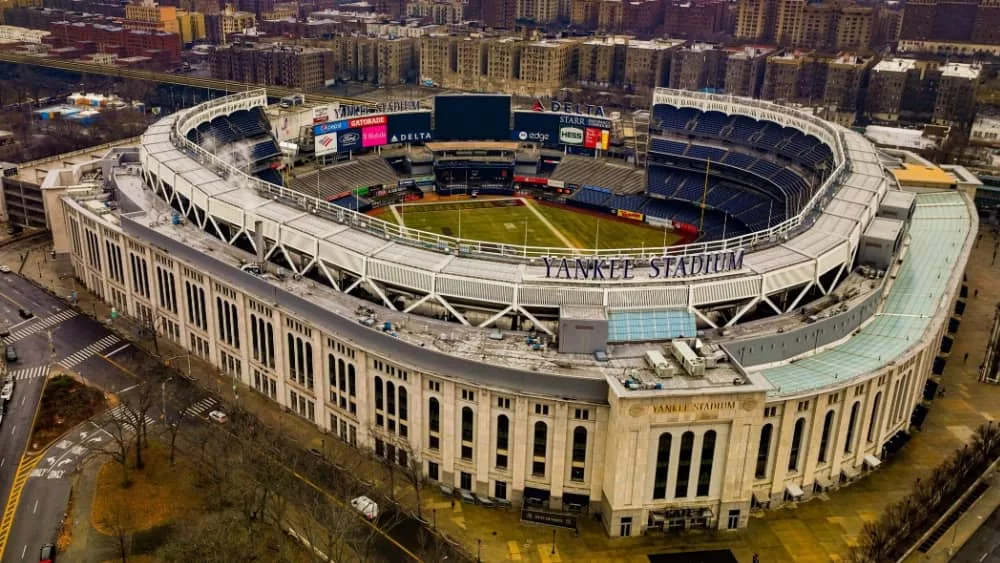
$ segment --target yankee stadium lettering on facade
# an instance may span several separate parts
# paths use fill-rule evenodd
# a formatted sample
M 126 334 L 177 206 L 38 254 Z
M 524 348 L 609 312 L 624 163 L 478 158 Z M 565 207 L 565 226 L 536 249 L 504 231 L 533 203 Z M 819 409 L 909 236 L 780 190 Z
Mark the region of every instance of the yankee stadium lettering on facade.
M 630 258 L 573 258 L 543 257 L 547 278 L 574 280 L 626 280 L 635 278 L 637 269 L 642 264 L 646 265 L 646 274 L 648 278 L 676 278 L 723 273 L 742 270 L 745 248 L 738 249 L 683 256 L 666 255 L 653 257 L 646 261 L 641 262 Z

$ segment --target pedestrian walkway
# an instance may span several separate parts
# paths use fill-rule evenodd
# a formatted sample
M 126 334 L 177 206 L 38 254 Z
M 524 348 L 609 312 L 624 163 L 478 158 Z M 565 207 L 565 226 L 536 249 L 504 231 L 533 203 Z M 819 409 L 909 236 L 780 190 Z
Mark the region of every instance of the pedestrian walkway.
M 213 408 L 217 404 L 214 398 L 207 397 L 207 398 L 202 399 L 191 406 L 184 411 L 184 417 L 199 416 L 203 416 Z
M 83 362 L 95 355 L 121 341 L 119 338 L 113 335 L 108 335 L 96 342 L 91 344 L 63 359 L 59 363 L 65 368 L 70 369 Z
M 131 427 L 137 424 L 138 413 L 124 404 L 120 404 L 106 413 L 108 417 L 117 423 Z M 143 416 L 146 426 L 154 425 L 154 419 L 147 414 Z
M 941 536 L 925 554 L 915 551 L 906 558 L 905 563 L 947 563 L 976 532 L 981 524 L 987 519 L 1000 504 L 1000 488 L 995 477 L 991 485 L 977 501 L 949 528 Z
M 8 336 L 3 338 L 3 344 L 8 345 L 41 331 L 55 326 L 78 315 L 75 310 L 66 310 L 54 315 L 36 320 L 32 319 L 29 324 L 24 327 L 14 331 Z
M 9 378 L 15 380 L 25 380 L 37 378 L 43 378 L 47 376 L 49 372 L 49 365 L 40 366 L 9 371 Z

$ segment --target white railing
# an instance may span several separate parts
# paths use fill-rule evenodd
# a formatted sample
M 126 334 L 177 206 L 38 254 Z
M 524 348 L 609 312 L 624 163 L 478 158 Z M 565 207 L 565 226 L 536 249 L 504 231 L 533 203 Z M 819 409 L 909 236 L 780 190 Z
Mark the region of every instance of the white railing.
M 266 103 L 266 90 L 251 90 L 216 99 L 179 113 L 171 131 L 171 142 L 202 163 L 228 172 L 228 178 L 265 196 L 384 238 L 441 252 L 485 255 L 519 260 L 553 256 L 640 257 L 667 255 L 678 256 L 703 254 L 739 248 L 752 249 L 781 242 L 787 239 L 792 231 L 811 225 L 816 220 L 812 211 L 831 185 L 839 180 L 845 168 L 840 136 L 831 127 L 827 131 L 837 141 L 832 149 L 839 164 L 804 208 L 796 215 L 766 230 L 728 239 L 663 247 L 577 249 L 562 247 L 516 245 L 453 237 L 400 226 L 285 187 L 270 183 L 250 175 L 186 138 L 185 133 L 205 120 L 203 111 L 240 101 Z M 778 106 L 769 105 L 768 109 L 773 112 Z

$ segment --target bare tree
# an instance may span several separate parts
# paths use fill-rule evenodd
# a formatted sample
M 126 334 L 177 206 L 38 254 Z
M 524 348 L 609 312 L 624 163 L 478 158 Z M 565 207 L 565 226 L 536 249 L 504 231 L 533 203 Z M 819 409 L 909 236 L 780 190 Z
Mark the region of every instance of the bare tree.
M 104 427 L 110 440 L 107 446 L 101 449 L 101 453 L 111 458 L 121 467 L 122 475 L 122 487 L 127 487 L 131 484 L 129 473 L 129 456 L 131 451 L 133 427 L 126 416 L 112 416 Z M 127 405 L 121 410 L 127 410 Z
M 126 425 L 134 432 L 135 444 L 135 468 L 139 470 L 143 469 L 145 465 L 142 455 L 142 450 L 148 446 L 148 426 L 149 414 L 155 403 L 157 397 L 154 391 L 154 387 L 149 383 L 144 382 L 139 384 L 129 396 L 122 400 L 120 413 Z
M 131 543 L 133 531 L 132 524 L 134 516 L 131 506 L 126 497 L 115 503 L 111 506 L 111 511 L 102 518 L 101 523 L 112 531 L 112 535 L 115 539 L 117 546 L 121 563 L 126 563 L 131 549 Z

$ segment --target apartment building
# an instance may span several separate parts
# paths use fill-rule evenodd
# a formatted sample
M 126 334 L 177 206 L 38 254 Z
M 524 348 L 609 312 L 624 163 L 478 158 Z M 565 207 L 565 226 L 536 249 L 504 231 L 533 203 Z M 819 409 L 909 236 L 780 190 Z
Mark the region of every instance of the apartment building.
M 900 34 L 901 39 L 913 40 L 996 44 L 1000 43 L 1000 3 L 996 0 L 908 0 L 903 13 Z
M 726 66 L 725 88 L 727 93 L 737 96 L 750 97 L 759 97 L 763 83 L 767 58 L 773 51 L 773 48 L 746 46 L 734 52 L 730 52 Z
M 669 37 L 682 38 L 701 41 L 716 40 L 720 39 L 727 32 L 729 11 L 728 2 L 721 0 L 667 0 L 664 4 L 664 31 Z
M 656 40 L 654 41 L 631 41 L 626 52 L 626 60 L 624 77 L 625 85 L 630 86 L 637 93 L 642 95 L 657 87 L 664 87 L 669 84 L 672 53 L 685 43 L 681 40 Z
M 250 12 L 235 10 L 231 5 L 227 5 L 225 9 L 216 14 L 206 14 L 206 35 L 209 42 L 220 45 L 227 43 L 231 34 L 244 32 L 247 28 L 253 28 L 256 24 L 256 15 Z
M 782 46 L 830 52 L 845 50 L 864 50 L 873 45 L 878 28 L 878 12 L 875 8 L 851 2 L 841 2 L 834 0 L 819 2 L 810 2 L 806 0 L 740 0 L 737 10 L 736 38 L 749 41 L 773 41 Z
M 207 35 L 205 16 L 199 12 L 191 12 L 180 10 L 177 13 L 178 32 L 181 38 L 182 44 L 188 44 L 206 39 Z
M 484 26 L 487 27 L 501 29 L 513 29 L 517 11 L 518 0 L 481 0 L 480 6 L 481 18 Z
M 725 88 L 726 66 L 730 53 L 719 45 L 702 43 L 693 43 L 672 51 L 669 75 L 669 88 L 692 90 L 708 89 L 719 92 Z
M 380 85 L 396 85 L 416 80 L 417 68 L 416 62 L 418 54 L 416 50 L 417 42 L 412 38 L 395 38 L 378 41 L 376 58 L 377 72 L 376 82 Z
M 146 31 L 156 31 L 179 34 L 179 26 L 177 16 L 177 8 L 173 6 L 161 6 L 150 0 L 145 0 L 140 3 L 126 4 L 125 9 L 125 19 L 123 23 L 126 29 Z
M 259 45 L 234 45 L 216 48 L 210 54 L 209 59 L 213 77 L 218 79 L 257 84 L 267 84 L 300 88 L 312 88 L 324 86 L 326 81 L 335 77 L 334 59 L 327 50 L 303 47 L 261 44 Z
M 761 94 L 762 99 L 789 102 L 812 106 L 823 101 L 826 76 L 826 59 L 811 52 L 791 51 L 768 56 Z
M 517 0 L 516 15 L 516 20 L 523 20 L 537 24 L 544 24 L 557 21 L 559 14 L 559 0 Z
M 626 4 L 619 0 L 572 0 L 570 11 L 570 22 L 574 25 L 586 30 L 597 31 L 609 33 L 616 33 L 623 30 Z
M 544 40 L 527 43 L 522 51 L 519 77 L 524 87 L 535 90 L 540 95 L 547 95 L 565 85 L 566 81 L 574 79 L 577 68 L 576 52 L 577 46 L 576 41 L 562 40 Z
M 7 10 L 23 8 L 39 7 L 43 4 L 41 0 L 0 0 L 0 24 L 21 25 L 14 22 L 8 22 L 6 19 Z
M 936 61 L 923 61 L 914 59 L 896 58 L 881 61 L 872 68 L 869 84 L 865 111 L 873 119 L 889 122 L 901 121 L 915 123 L 933 122 L 937 124 L 960 125 L 968 124 L 974 116 L 975 92 L 979 82 L 981 67 L 975 65 L 955 63 L 942 64 Z
M 775 0 L 740 0 L 738 4 L 737 9 L 735 37 L 740 40 L 768 42 L 774 37 L 774 16 L 776 5 Z
M 642 37 L 651 37 L 663 23 L 664 13 L 662 0 L 633 0 L 623 2 L 623 29 Z
M 620 84 L 624 81 L 624 76 L 628 47 L 631 38 L 626 36 L 609 36 L 585 41 L 579 45 L 578 52 L 577 81 L 582 85 L 603 87 Z
M 153 66 L 168 67 L 179 64 L 181 47 L 179 35 L 170 33 L 130 30 L 120 26 L 84 23 L 54 22 L 51 27 L 51 34 L 44 38 L 44 42 L 56 49 L 71 49 L 63 53 L 74 58 L 91 53 L 107 53 L 116 55 L 120 58 L 140 57 L 149 59 Z

